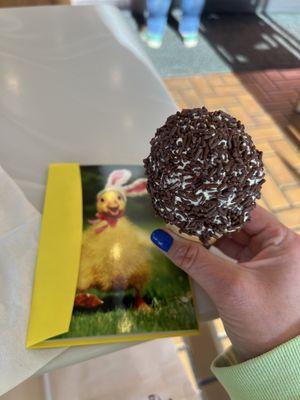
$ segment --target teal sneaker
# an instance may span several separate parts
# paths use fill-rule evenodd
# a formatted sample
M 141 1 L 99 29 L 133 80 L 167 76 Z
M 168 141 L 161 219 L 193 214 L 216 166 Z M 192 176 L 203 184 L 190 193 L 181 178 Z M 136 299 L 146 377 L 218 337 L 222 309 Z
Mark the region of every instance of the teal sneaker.
M 150 48 L 157 49 L 161 47 L 163 39 L 163 36 L 159 35 L 152 34 L 150 33 L 146 30 L 143 30 L 140 35 L 142 40 L 147 43 L 147 44 Z
M 184 42 L 185 47 L 190 48 L 196 47 L 197 46 L 199 41 L 199 37 L 198 33 L 190 33 L 188 34 L 182 34 L 183 44 Z

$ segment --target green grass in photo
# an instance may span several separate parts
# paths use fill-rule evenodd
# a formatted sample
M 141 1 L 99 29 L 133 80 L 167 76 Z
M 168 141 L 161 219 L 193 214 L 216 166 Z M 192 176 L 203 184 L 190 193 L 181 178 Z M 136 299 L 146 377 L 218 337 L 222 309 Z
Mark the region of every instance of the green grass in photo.
M 190 330 L 197 329 L 197 323 L 195 315 L 189 281 L 186 275 L 179 269 L 172 264 L 165 256 L 153 248 L 152 279 L 147 286 L 143 294 L 150 304 L 153 310 L 152 312 L 143 312 L 135 310 L 131 307 L 122 306 L 122 300 L 127 297 L 129 303 L 133 303 L 134 298 L 132 292 L 101 292 L 96 289 L 91 290 L 88 292 L 97 294 L 105 303 L 107 299 L 113 298 L 116 308 L 108 311 L 99 310 L 94 312 L 88 312 L 74 311 L 72 318 L 69 332 L 58 337 L 63 338 L 93 336 L 101 336 L 119 334 L 131 334 L 183 330 Z

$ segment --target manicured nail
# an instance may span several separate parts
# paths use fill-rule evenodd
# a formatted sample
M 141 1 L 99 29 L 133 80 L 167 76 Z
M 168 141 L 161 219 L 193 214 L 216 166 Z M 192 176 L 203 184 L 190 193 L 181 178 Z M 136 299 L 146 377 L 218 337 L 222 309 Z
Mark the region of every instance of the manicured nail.
M 153 231 L 151 235 L 151 238 L 152 242 L 162 250 L 166 252 L 168 252 L 171 247 L 173 243 L 173 239 L 171 235 L 170 235 L 166 232 L 160 229 L 156 229 L 158 230 Z

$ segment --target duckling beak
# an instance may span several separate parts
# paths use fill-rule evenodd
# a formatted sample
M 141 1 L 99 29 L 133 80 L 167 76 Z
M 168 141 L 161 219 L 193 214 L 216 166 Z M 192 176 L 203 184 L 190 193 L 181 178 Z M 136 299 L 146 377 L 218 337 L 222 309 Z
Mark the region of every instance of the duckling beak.
M 107 208 L 109 212 L 112 216 L 117 216 L 119 212 L 119 208 L 118 206 L 114 207 L 112 207 L 108 206 Z

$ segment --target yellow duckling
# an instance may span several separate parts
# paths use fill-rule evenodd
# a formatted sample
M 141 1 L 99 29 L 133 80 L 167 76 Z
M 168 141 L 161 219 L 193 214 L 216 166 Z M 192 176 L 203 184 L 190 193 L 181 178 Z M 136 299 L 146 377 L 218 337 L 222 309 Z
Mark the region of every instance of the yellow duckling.
M 141 291 L 149 281 L 151 272 L 150 255 L 149 251 L 151 244 L 149 239 L 142 230 L 130 221 L 125 215 L 127 196 L 138 196 L 146 194 L 146 179 L 138 179 L 129 185 L 124 186 L 131 176 L 131 172 L 127 170 L 115 170 L 109 176 L 105 188 L 97 194 L 96 205 L 96 219 L 88 221 L 91 225 L 83 234 L 81 258 L 77 288 L 78 292 L 75 299 L 75 306 L 83 308 L 96 308 L 104 302 L 95 295 L 81 292 L 95 287 L 103 291 L 120 291 L 133 288 L 135 292 L 135 308 L 145 310 L 150 309 L 141 296 Z

